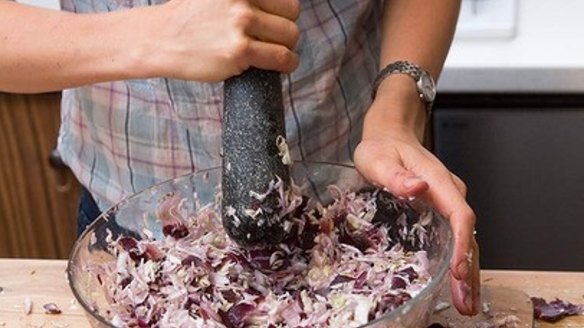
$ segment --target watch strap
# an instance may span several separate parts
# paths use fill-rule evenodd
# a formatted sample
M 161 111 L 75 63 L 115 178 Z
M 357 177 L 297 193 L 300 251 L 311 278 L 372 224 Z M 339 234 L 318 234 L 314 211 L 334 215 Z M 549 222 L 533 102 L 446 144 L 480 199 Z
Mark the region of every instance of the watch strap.
M 422 93 L 419 89 L 418 83 L 421 79 L 421 75 L 424 73 L 430 76 L 427 72 L 418 65 L 414 63 L 407 61 L 401 60 L 390 63 L 379 72 L 374 81 L 372 91 L 372 99 L 375 99 L 378 89 L 381 83 L 390 75 L 395 73 L 400 74 L 404 74 L 408 75 L 413 78 L 416 84 L 416 88 L 421 99 L 426 105 L 426 109 L 429 115 L 431 112 L 432 102 L 426 101 Z

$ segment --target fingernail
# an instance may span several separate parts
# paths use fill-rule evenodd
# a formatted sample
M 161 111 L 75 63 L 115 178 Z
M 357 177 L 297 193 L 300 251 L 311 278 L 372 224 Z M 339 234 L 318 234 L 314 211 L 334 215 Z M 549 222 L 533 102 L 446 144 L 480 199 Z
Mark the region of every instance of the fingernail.
M 404 181 L 403 183 L 404 187 L 409 188 L 413 187 L 418 184 L 422 182 L 423 182 L 423 180 L 419 178 L 415 177 L 411 178 L 409 178 Z

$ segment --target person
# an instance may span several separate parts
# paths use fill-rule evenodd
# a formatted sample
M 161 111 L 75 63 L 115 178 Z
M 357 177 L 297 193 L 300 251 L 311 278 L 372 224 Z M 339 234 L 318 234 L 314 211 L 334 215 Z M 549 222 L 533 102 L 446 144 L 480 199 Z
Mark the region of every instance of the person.
M 380 69 L 401 60 L 421 68 L 437 79 L 448 51 L 456 23 L 460 0 L 322 0 L 106 0 L 62 0 L 63 11 L 46 10 L 6 1 L 0 3 L 0 91 L 30 93 L 62 90 L 62 119 L 58 148 L 64 160 L 88 192 L 82 198 L 81 208 L 94 208 L 79 214 L 83 225 L 123 197 L 172 177 L 220 164 L 222 94 L 220 82 L 251 67 L 282 72 L 288 142 L 292 156 L 302 160 L 352 161 L 367 179 L 401 197 L 418 197 L 429 201 L 450 221 L 455 237 L 455 246 L 450 268 L 453 303 L 462 314 L 478 313 L 480 291 L 478 249 L 473 235 L 475 215 L 465 200 L 466 188 L 463 182 L 446 168 L 422 143 L 428 104 L 420 100 L 414 79 L 406 74 L 387 74 L 379 82 L 375 98 L 371 101 L 371 87 Z M 81 218 L 93 211 L 92 218 Z

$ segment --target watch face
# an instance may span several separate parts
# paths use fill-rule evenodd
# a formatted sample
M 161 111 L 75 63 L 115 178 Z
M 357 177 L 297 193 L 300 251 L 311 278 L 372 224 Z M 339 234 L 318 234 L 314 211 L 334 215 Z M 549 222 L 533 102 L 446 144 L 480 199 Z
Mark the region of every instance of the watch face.
M 433 102 L 435 98 L 436 94 L 436 87 L 434 82 L 432 78 L 427 74 L 423 73 L 424 74 L 421 74 L 420 78 L 417 83 L 418 85 L 419 90 L 422 94 L 423 97 L 426 102 Z

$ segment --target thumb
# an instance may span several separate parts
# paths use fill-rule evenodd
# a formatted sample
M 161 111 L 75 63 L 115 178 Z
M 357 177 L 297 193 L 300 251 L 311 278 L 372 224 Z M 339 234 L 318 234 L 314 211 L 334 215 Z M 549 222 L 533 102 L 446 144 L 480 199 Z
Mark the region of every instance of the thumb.
M 414 197 L 419 195 L 428 190 L 429 186 L 427 182 L 412 172 L 403 167 L 402 163 L 388 156 L 374 162 L 363 165 L 356 164 L 362 174 L 370 181 L 375 184 L 386 188 L 393 194 L 398 197 Z

